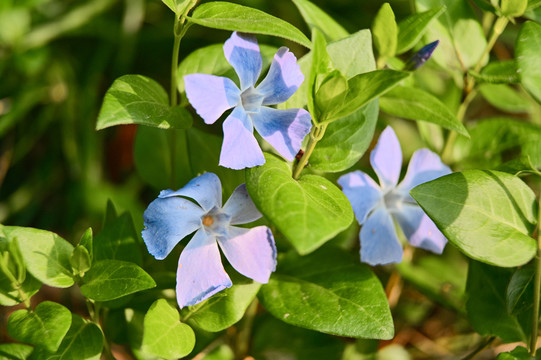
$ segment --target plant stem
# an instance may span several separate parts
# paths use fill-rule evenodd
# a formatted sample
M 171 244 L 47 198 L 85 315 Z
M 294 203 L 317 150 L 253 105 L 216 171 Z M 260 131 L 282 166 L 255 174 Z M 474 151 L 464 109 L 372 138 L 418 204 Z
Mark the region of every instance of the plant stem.
M 534 291 L 533 307 L 532 324 L 532 330 L 530 342 L 530 354 L 533 358 L 536 352 L 538 332 L 539 307 L 540 303 L 541 277 L 541 200 L 539 206 L 538 216 L 537 233 L 537 251 L 535 259 L 535 266 Z
M 237 336 L 236 349 L 237 358 L 243 359 L 247 356 L 249 349 L 251 332 L 255 316 L 257 312 L 258 303 L 257 296 L 249 306 L 245 314 L 243 323 L 241 328 Z
M 483 341 L 470 353 L 461 359 L 464 360 L 468 360 L 472 359 L 487 346 L 491 343 L 497 338 L 493 336 L 492 336 Z
M 321 125 L 315 125 L 312 129 L 310 133 L 310 139 L 305 152 L 299 161 L 296 167 L 294 167 L 293 174 L 293 179 L 298 179 L 302 171 L 306 165 L 318 141 L 321 140 L 324 134 L 328 124 L 323 124 Z
M 30 302 L 30 298 L 26 292 L 22 288 L 22 284 L 9 269 L 6 259 L 3 255 L 0 254 L 0 268 L 2 271 L 8 278 L 11 282 L 11 286 L 17 290 L 19 294 L 19 300 L 14 295 L 12 299 L 20 301 L 24 304 L 27 309 L 29 309 L 31 305 Z M 6 256 L 10 256 L 7 253 Z
M 93 323 L 96 324 L 102 333 L 103 337 L 103 346 L 102 355 L 105 360 L 115 360 L 115 359 L 112 353 L 110 345 L 106 337 L 102 327 L 100 323 L 100 312 L 101 306 L 99 302 L 94 302 L 86 298 L 86 303 L 90 318 Z

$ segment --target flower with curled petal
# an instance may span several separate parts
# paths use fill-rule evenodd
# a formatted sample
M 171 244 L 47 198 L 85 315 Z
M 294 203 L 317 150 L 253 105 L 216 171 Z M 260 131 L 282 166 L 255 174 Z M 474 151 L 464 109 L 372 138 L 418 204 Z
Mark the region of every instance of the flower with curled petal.
M 195 231 L 193 237 L 183 250 L 179 259 L 176 290 L 178 305 L 182 307 L 196 304 L 233 285 L 221 262 L 219 247 L 233 267 L 240 273 L 260 283 L 267 283 L 276 265 L 276 249 L 272 233 L 268 227 L 260 226 L 250 229 L 233 226 L 253 222 L 262 216 L 256 208 L 248 193 L 244 184 L 238 186 L 222 208 L 222 193 L 220 179 L 214 173 L 206 173 L 193 179 L 186 185 L 177 191 L 163 190 L 144 212 L 144 228 L 142 236 L 150 254 L 159 260 L 164 259 L 179 241 Z
M 256 38 L 252 35 L 234 32 L 224 45 L 224 53 L 227 60 L 234 68 L 240 80 L 240 88 L 228 78 L 204 74 L 192 74 L 184 76 L 186 94 L 190 103 L 207 124 L 213 124 L 226 110 L 234 108 L 223 124 L 224 138 L 221 151 L 219 165 L 234 169 L 241 169 L 265 164 L 263 153 L 253 133 L 254 129 L 288 161 L 292 161 L 300 149 L 303 138 L 309 133 L 311 126 L 311 116 L 305 109 L 290 109 L 282 110 L 271 108 L 265 105 L 275 105 L 283 102 L 290 98 L 303 82 L 304 77 L 294 55 L 285 47 L 281 47 L 275 55 L 267 76 L 256 86 L 262 67 L 262 58 Z
M 372 265 L 394 263 L 402 261 L 403 250 L 396 233 L 393 218 L 397 221 L 410 244 L 440 254 L 448 241 L 445 237 L 409 194 L 410 189 L 420 184 L 451 173 L 449 167 L 442 163 L 438 155 L 427 149 L 417 150 L 412 156 L 404 179 L 398 184 L 402 163 L 402 154 L 398 140 L 392 128 L 388 126 L 382 133 L 375 148 L 371 153 L 370 160 L 372 166 L 380 181 L 380 186 L 366 174 L 360 171 L 355 171 L 342 176 L 337 180 L 351 204 L 357 219 L 360 225 L 361 261 Z

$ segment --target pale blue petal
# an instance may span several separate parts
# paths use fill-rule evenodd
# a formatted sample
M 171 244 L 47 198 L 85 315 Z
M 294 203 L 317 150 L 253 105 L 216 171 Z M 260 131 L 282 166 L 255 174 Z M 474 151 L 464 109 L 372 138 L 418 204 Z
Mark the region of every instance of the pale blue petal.
M 368 215 L 379 203 L 383 201 L 381 190 L 378 184 L 370 177 L 362 171 L 358 170 L 344 175 L 339 178 L 337 182 L 342 188 L 342 190 L 350 202 L 358 222 L 361 226 L 365 222 Z
M 275 55 L 268 73 L 262 82 L 258 85 L 257 90 L 264 96 L 263 105 L 274 105 L 284 102 L 294 94 L 300 86 L 304 80 L 304 76 L 301 71 L 296 58 L 286 47 L 281 47 Z
M 150 254 L 159 260 L 164 259 L 171 251 L 179 241 L 202 226 L 201 222 L 201 218 L 205 213 L 201 207 L 189 200 L 177 197 L 169 198 L 158 198 L 151 202 L 143 215 L 145 229 L 142 232 L 142 236 Z
M 180 308 L 187 306 L 196 304 L 208 298 L 218 292 L 233 285 L 221 262 L 220 254 L 215 237 L 208 234 L 203 230 L 199 230 L 183 250 L 180 256 L 177 272 L 177 283 L 176 288 L 177 300 Z
M 381 134 L 375 148 L 371 153 L 370 158 L 370 162 L 380 181 L 382 188 L 393 187 L 397 185 L 400 174 L 402 162 L 402 154 L 399 141 L 395 133 L 389 125 Z
M 368 217 L 361 229 L 360 233 L 361 249 L 361 261 L 373 265 L 394 263 L 398 263 L 402 261 L 403 250 L 396 234 L 394 225 L 391 216 L 384 207 L 377 207 Z
M 407 193 L 413 188 L 418 185 L 435 179 L 437 178 L 451 173 L 451 169 L 443 163 L 438 155 L 427 149 L 420 149 L 413 154 L 411 159 L 405 176 L 402 182 L 399 184 L 398 189 Z
M 265 159 L 263 153 L 258 143 L 253 134 L 253 129 L 251 121 L 240 107 L 237 107 L 224 122 L 223 126 L 224 134 L 224 138 L 221 151 L 219 165 L 237 170 L 249 167 L 252 167 L 265 164 Z
M 227 110 L 237 105 L 240 101 L 240 91 L 232 80 L 227 78 L 204 74 L 192 74 L 184 76 L 186 94 L 190 103 L 200 117 L 208 124 L 212 124 Z
M 217 175 L 213 173 L 205 173 L 189 181 L 184 187 L 176 191 L 166 190 L 161 191 L 159 195 L 160 198 L 165 198 L 177 196 L 181 196 L 188 197 L 195 200 L 205 211 L 209 211 L 215 207 L 221 207 L 222 203 L 222 192 L 221 183 Z
M 423 211 L 419 206 L 413 205 L 405 204 L 400 211 L 393 214 L 411 245 L 431 251 L 438 254 L 441 254 L 447 242 L 447 240 L 434 223 Z
M 260 283 L 267 283 L 271 273 L 276 269 L 276 249 L 272 233 L 268 227 L 264 226 L 260 226 L 250 229 L 231 227 L 229 229 L 230 238 L 218 238 L 218 242 L 223 252 L 230 263 L 239 273 Z
M 282 155 L 288 162 L 293 160 L 301 147 L 302 141 L 306 135 L 310 132 L 311 126 L 311 116 L 305 109 L 292 109 L 282 110 L 266 107 L 261 107 L 259 113 L 250 113 L 250 116 L 258 133 Z
M 260 50 L 255 36 L 243 33 L 234 32 L 231 36 L 224 44 L 224 54 L 227 60 L 234 68 L 240 80 L 241 90 L 244 90 L 250 86 L 254 86 L 260 74 L 262 67 L 262 60 Z
M 249 223 L 258 220 L 263 215 L 259 212 L 247 191 L 245 184 L 241 184 L 235 190 L 224 206 L 223 211 L 231 217 L 229 223 L 233 225 Z

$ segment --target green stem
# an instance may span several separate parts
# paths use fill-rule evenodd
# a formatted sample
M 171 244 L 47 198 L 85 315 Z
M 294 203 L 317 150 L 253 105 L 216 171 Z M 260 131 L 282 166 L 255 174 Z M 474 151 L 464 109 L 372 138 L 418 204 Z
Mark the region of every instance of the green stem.
M 470 353 L 461 359 L 464 360 L 470 360 L 472 359 L 487 346 L 491 343 L 497 338 L 493 336 L 494 337 L 490 337 L 483 341 Z
M 30 298 L 27 293 L 23 290 L 22 285 L 12 272 L 10 270 L 7 264 L 6 258 L 0 254 L 0 268 L 5 275 L 7 276 L 11 283 L 11 286 L 17 290 L 19 294 L 19 299 L 15 299 L 20 301 L 24 304 L 27 309 L 29 309 L 31 305 L 30 302 Z M 8 256 L 10 254 L 5 254 Z
M 538 216 L 537 233 L 537 252 L 535 260 L 535 269 L 536 269 L 534 281 L 534 293 L 533 306 L 534 304 L 532 319 L 532 330 L 530 342 L 530 356 L 535 357 L 537 341 L 538 333 L 539 306 L 540 304 L 541 276 L 541 200 L 539 206 Z
M 306 165 L 318 141 L 321 140 L 324 134 L 327 127 L 327 123 L 322 125 L 317 125 L 313 126 L 310 135 L 310 139 L 305 152 L 299 161 L 296 167 L 294 167 L 293 174 L 293 179 L 298 179 L 302 171 Z
M 100 323 L 100 316 L 101 304 L 98 302 L 94 302 L 86 298 L 86 303 L 90 318 L 93 323 L 96 324 L 101 331 L 103 336 L 103 349 L 102 353 L 103 357 L 102 358 L 106 360 L 115 360 L 115 357 L 113 356 L 109 342 L 106 338 L 102 327 Z
M 182 37 L 182 27 L 184 20 L 183 16 L 180 18 L 175 15 L 174 28 L 174 41 L 171 65 L 170 94 L 170 103 L 171 107 L 177 106 L 178 101 L 177 80 L 180 44 Z M 175 131 L 170 131 L 169 134 L 170 158 L 170 166 L 171 170 L 170 179 L 170 185 L 173 190 L 176 185 L 176 135 Z
M 242 327 L 239 332 L 237 338 L 236 350 L 237 354 L 237 358 L 243 359 L 247 356 L 249 349 L 250 341 L 250 337 L 252 332 L 252 328 L 255 316 L 257 312 L 258 302 L 256 297 L 249 306 L 245 314 L 243 323 Z

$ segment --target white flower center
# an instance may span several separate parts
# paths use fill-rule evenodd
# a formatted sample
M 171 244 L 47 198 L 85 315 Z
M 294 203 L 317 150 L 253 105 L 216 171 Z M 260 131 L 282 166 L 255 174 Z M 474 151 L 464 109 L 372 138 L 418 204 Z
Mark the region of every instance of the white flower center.
M 244 90 L 241 94 L 241 104 L 246 112 L 258 112 L 262 104 L 263 100 L 263 96 L 252 86 Z
M 211 234 L 218 236 L 223 236 L 227 235 L 227 230 L 230 225 L 230 220 L 231 216 L 223 212 L 221 208 L 215 207 L 212 209 L 201 218 L 201 222 L 205 231 Z

